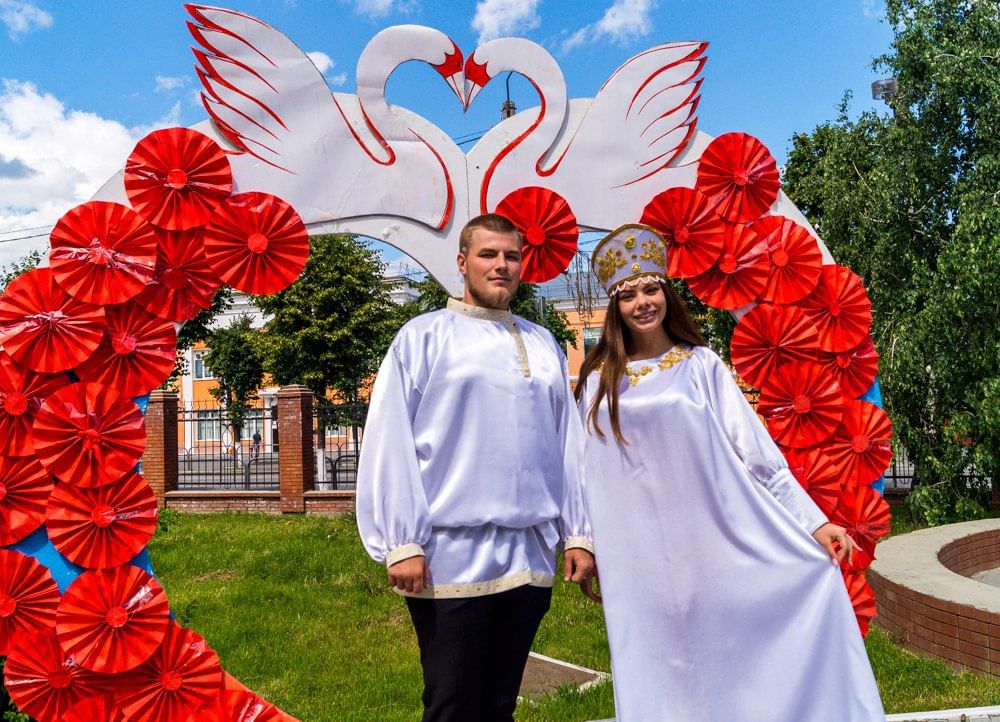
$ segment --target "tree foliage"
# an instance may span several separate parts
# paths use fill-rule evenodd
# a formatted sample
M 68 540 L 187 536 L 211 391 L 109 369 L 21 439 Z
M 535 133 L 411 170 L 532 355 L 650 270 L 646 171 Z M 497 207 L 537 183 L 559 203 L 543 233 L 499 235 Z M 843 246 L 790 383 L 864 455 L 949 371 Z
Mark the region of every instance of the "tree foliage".
M 838 118 L 808 133 L 794 136 L 783 187 L 816 227 L 838 261 L 863 276 L 874 306 L 873 338 L 881 355 L 880 377 L 897 438 L 914 463 L 918 483 L 939 486 L 950 505 L 972 516 L 976 509 L 965 502 L 983 491 L 961 476 L 969 465 L 980 475 L 998 479 L 1000 459 L 1000 197 L 1000 13 L 997 3 L 966 0 L 887 0 L 887 14 L 895 33 L 891 51 L 874 62 L 879 73 L 897 78 L 898 92 L 891 98 L 892 114 L 865 113 L 855 120 L 848 118 L 846 98 Z
M 226 416 L 236 431 L 236 439 L 240 438 L 245 419 L 264 377 L 264 365 L 259 351 L 261 344 L 259 339 L 260 333 L 252 328 L 250 317 L 243 315 L 228 327 L 216 329 L 208 333 L 206 341 L 210 348 L 206 361 L 219 383 L 209 391 L 225 408 Z
M 13 280 L 27 271 L 37 267 L 43 257 L 40 251 L 36 250 L 32 250 L 8 264 L 0 267 L 0 292 Z

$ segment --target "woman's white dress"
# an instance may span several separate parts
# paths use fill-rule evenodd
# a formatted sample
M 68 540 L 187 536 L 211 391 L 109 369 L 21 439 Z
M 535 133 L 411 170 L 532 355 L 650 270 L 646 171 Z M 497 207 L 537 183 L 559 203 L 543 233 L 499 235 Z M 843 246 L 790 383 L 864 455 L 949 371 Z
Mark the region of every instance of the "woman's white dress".
M 628 442 L 623 448 L 614 440 L 605 403 L 599 417 L 604 439 L 587 427 L 585 496 L 591 517 L 610 645 L 618 722 L 882 722 L 884 713 L 860 633 L 840 571 L 810 534 L 827 520 L 790 473 L 783 458 L 721 360 L 709 348 L 678 349 L 661 365 L 657 359 L 630 363 L 630 368 L 651 368 L 632 385 L 623 379 L 619 402 L 621 427 Z M 599 379 L 590 376 L 581 410 L 588 408 Z

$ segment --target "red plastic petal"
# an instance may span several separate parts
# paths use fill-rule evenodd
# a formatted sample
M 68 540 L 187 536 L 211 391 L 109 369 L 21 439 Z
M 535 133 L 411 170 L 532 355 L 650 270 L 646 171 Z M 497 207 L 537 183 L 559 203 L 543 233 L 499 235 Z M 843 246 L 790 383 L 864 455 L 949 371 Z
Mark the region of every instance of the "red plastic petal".
M 62 722 L 127 722 L 123 712 L 115 703 L 113 696 L 109 693 L 89 697 L 82 700 L 66 712 Z
M 105 323 L 105 310 L 101 307 L 81 302 L 66 293 L 55 281 L 50 268 L 28 270 L 9 284 L 0 299 L 0 342 L 7 353 L 23 366 L 44 373 L 50 373 L 67 370 L 83 362 L 96 348 L 100 342 Z
M 743 223 L 751 221 L 762 215 L 776 200 L 780 184 L 776 162 L 768 150 L 758 139 L 743 133 L 726 133 L 715 138 L 703 152 L 698 167 L 696 188 L 709 197 L 722 216 L 729 221 Z
M 885 412 L 873 404 L 858 400 L 845 400 L 843 419 L 836 432 L 825 442 L 824 447 L 834 463 L 840 464 L 844 470 L 846 481 L 861 486 L 867 486 L 880 476 L 888 466 L 892 456 L 891 440 L 892 434 L 891 422 Z
M 877 615 L 874 593 L 862 572 L 854 571 L 846 571 L 844 575 L 845 582 L 858 622 L 862 636 L 867 637 L 871 620 Z
M 793 361 L 810 361 L 815 360 L 818 336 L 815 326 L 801 311 L 793 307 L 759 304 L 740 319 L 733 333 L 730 346 L 732 362 L 740 376 L 748 383 L 760 388 L 779 365 Z
M 66 387 L 47 397 L 36 415 L 33 432 L 36 454 L 48 471 L 63 481 L 89 488 L 106 485 L 120 479 L 135 467 L 144 452 L 146 444 L 144 421 L 141 411 L 132 401 L 99 384 L 77 383 Z
M 153 279 L 143 292 L 137 297 L 136 302 L 142 305 L 151 313 L 166 320 L 177 321 L 190 320 L 202 310 L 210 307 L 215 295 L 222 283 L 209 266 L 204 253 L 203 235 L 201 229 L 184 232 L 158 231 L 157 263 Z
M 762 300 L 777 303 L 791 303 L 808 295 L 816 286 L 822 271 L 822 256 L 817 240 L 806 228 L 783 216 L 767 216 L 754 222 L 750 227 L 761 235 L 767 244 L 770 270 L 764 290 L 761 295 Z
M 816 325 L 820 335 L 820 348 L 830 352 L 844 352 L 856 347 L 869 333 L 872 320 L 871 304 L 860 277 L 847 268 L 835 265 L 823 266 L 820 280 L 813 292 L 797 303 Z
M 843 399 L 839 385 L 819 365 L 812 362 L 794 362 L 783 365 L 767 378 L 761 387 L 757 412 L 767 418 L 768 430 L 777 443 L 790 448 L 802 448 L 812 446 L 828 438 L 839 427 L 843 414 Z
M 28 536 L 44 523 L 45 505 L 54 485 L 52 477 L 34 457 L 13 458 L 9 457 L 0 457 L 0 546 L 7 546 L 15 543 Z
M 240 683 L 228 673 L 224 673 L 224 692 L 204 708 L 187 718 L 187 722 L 297 722 L 294 718 L 280 710 Z
M 0 350 L 0 454 L 8 456 L 28 456 L 33 454 L 31 428 L 35 414 L 46 396 L 64 386 L 69 384 L 69 377 L 64 373 L 50 374 L 40 374 L 20 366 L 7 354 Z
M 111 674 L 130 670 L 145 662 L 158 648 L 167 630 L 169 611 L 165 592 L 157 581 L 142 569 L 127 564 L 107 570 L 87 571 L 80 575 L 67 590 L 57 610 L 56 631 L 62 648 L 82 666 L 97 672 Z
M 0 656 L 8 656 L 15 641 L 26 634 L 54 627 L 56 611 L 60 598 L 58 588 L 47 568 L 34 559 L 16 551 L 0 550 Z
M 62 555 L 74 563 L 91 569 L 104 569 L 120 565 L 134 558 L 145 546 L 155 531 L 157 523 L 157 505 L 153 491 L 139 474 L 132 472 L 119 481 L 94 489 L 87 489 L 68 484 L 58 485 L 49 498 L 46 515 L 46 526 L 49 538 Z
M 51 234 L 51 248 L 49 257 L 54 277 L 66 292 L 81 301 L 103 305 L 123 302 L 137 295 L 152 278 L 155 265 L 156 240 L 151 226 L 130 208 L 120 204 L 103 201 L 90 201 L 67 212 L 57 223 Z
M 309 252 L 308 234 L 299 216 L 287 202 L 275 196 L 260 192 L 249 192 L 233 196 L 218 207 L 205 231 L 204 244 L 206 257 L 211 268 L 223 282 L 243 292 L 254 294 L 272 294 L 284 289 L 296 279 L 304 268 Z
M 186 128 L 168 128 L 152 132 L 138 143 L 127 160 L 124 173 L 124 186 L 129 199 L 136 211 L 152 224 L 170 230 L 185 230 L 206 224 L 216 207 L 230 195 L 232 188 L 232 174 L 226 155 L 216 143 L 202 133 Z
M 662 233 L 667 243 L 667 274 L 675 278 L 689 278 L 704 273 L 716 263 L 723 251 L 723 221 L 708 198 L 696 189 L 678 187 L 669 189 L 654 197 L 645 207 L 640 222 L 656 229 Z
M 877 374 L 879 357 L 869 334 L 855 347 L 847 351 L 836 353 L 819 350 L 819 362 L 831 376 L 837 379 L 845 397 L 853 399 L 864 395 L 873 384 Z
M 821 449 L 815 447 L 808 449 L 793 449 L 783 450 L 791 471 L 802 486 L 825 514 L 829 517 L 839 502 L 843 487 L 838 469 Z
M 20 710 L 40 722 L 63 722 L 66 712 L 84 699 L 103 693 L 101 677 L 77 665 L 72 654 L 65 653 L 60 647 L 53 629 L 47 629 L 26 634 L 17 640 L 5 664 L 4 674 L 6 686 L 11 698 Z
M 223 672 L 217 656 L 200 635 L 171 621 L 161 645 L 149 660 L 129 674 L 127 681 L 115 695 L 116 701 L 126 713 L 127 718 L 152 722 L 178 722 L 216 701 L 223 691 Z
M 554 278 L 566 269 L 576 252 L 579 233 L 577 220 L 569 205 L 563 197 L 551 190 L 539 187 L 524 187 L 511 192 L 498 204 L 495 212 L 510 219 L 519 230 L 523 238 L 521 280 L 530 283 L 541 283 Z
M 857 545 L 854 556 L 859 558 L 854 559 L 849 568 L 857 570 L 867 567 L 875 557 L 875 548 L 879 539 L 889 534 L 890 530 L 891 514 L 889 505 L 879 493 L 869 486 L 848 486 L 842 495 L 840 502 L 831 516 L 831 521 L 844 527 Z
M 715 308 L 731 310 L 743 307 L 759 298 L 767 280 L 769 265 L 766 245 L 763 239 L 747 226 L 727 223 L 722 236 L 723 248 L 717 264 L 701 275 L 688 279 L 688 284 L 693 293 L 706 304 Z
M 177 337 L 173 323 L 152 315 L 133 302 L 107 308 L 107 325 L 100 347 L 75 371 L 80 381 L 100 383 L 127 397 L 141 396 L 162 384 L 172 372 L 175 364 Z

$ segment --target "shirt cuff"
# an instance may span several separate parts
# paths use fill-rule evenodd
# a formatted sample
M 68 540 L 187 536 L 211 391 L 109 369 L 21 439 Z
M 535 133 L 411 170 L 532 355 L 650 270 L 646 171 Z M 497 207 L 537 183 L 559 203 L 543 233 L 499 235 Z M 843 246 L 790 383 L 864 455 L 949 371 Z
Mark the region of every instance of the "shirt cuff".
M 412 543 L 400 546 L 393 549 L 386 554 L 386 565 L 387 567 L 409 558 L 419 556 L 425 556 L 425 552 L 419 544 Z
M 585 550 L 594 555 L 594 546 L 593 541 L 591 538 L 583 536 L 569 536 L 564 541 L 564 551 L 567 550 L 576 548 Z

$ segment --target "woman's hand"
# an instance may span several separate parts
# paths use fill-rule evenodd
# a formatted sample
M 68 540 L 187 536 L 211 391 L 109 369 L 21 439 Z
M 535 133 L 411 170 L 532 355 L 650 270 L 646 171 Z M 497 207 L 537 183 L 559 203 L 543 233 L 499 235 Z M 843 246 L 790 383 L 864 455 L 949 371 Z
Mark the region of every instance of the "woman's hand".
M 828 522 L 814 531 L 812 536 L 828 553 L 832 559 L 839 564 L 845 557 L 851 562 L 853 553 L 854 543 L 844 527 Z

